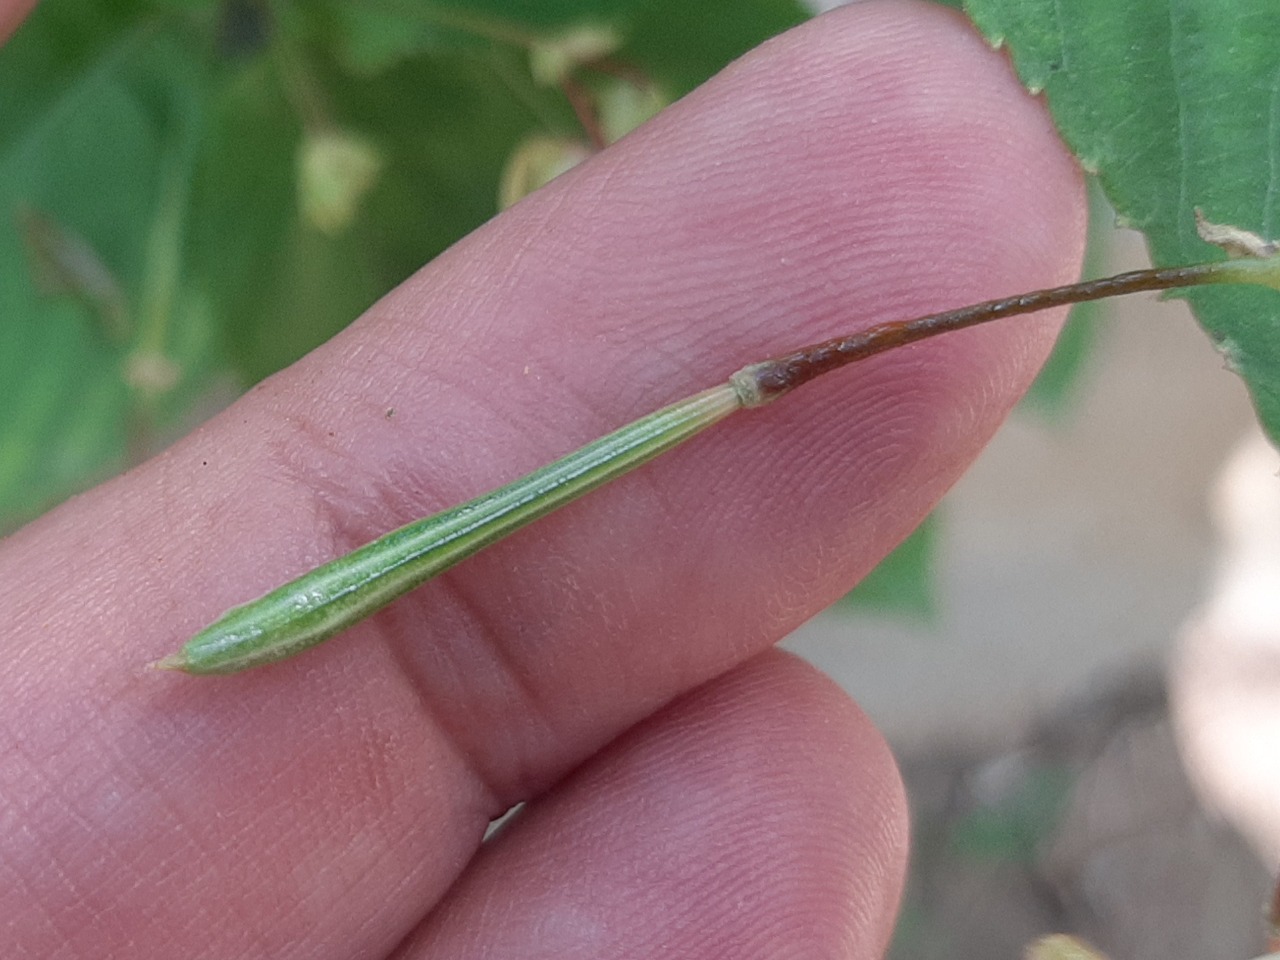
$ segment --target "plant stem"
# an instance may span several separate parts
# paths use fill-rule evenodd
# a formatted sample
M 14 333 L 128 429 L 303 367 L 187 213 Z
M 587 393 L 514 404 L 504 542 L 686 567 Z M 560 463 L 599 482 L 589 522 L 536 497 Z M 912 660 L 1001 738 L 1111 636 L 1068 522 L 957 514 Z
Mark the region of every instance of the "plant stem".
M 882 352 L 946 333 L 1017 315 L 1137 292 L 1178 288 L 1216 282 L 1239 282 L 1221 277 L 1232 262 L 1199 264 L 1182 267 L 1145 269 L 997 299 L 910 320 L 883 323 L 846 336 L 826 340 L 744 368 L 734 375 L 734 381 L 744 398 L 744 407 L 767 404 L 821 375 Z
M 1280 289 L 1280 253 L 1259 258 L 1143 270 L 1007 297 L 905 321 L 885 323 L 742 368 L 725 383 L 661 409 L 499 489 L 454 508 L 410 524 L 318 568 L 252 602 L 232 609 L 155 666 L 198 674 L 229 673 L 288 657 L 357 623 L 405 593 L 490 544 L 681 443 L 739 409 L 764 405 L 825 373 L 885 351 L 945 333 L 1020 314 L 1141 291 L 1162 290 L 1212 283 L 1257 283 Z

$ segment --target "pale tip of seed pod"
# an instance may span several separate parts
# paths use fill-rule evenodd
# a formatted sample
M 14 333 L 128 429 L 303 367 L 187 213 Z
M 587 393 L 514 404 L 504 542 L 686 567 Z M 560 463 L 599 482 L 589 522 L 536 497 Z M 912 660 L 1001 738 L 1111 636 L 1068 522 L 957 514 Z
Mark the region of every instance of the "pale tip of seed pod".
M 748 365 L 734 373 L 730 378 L 729 383 L 742 407 L 747 408 L 762 406 L 772 398 L 766 395 L 758 378 L 759 372 L 770 365 L 766 362 Z
M 189 667 L 189 662 L 182 651 L 161 658 L 148 664 L 149 668 L 154 669 L 170 671 L 186 671 Z

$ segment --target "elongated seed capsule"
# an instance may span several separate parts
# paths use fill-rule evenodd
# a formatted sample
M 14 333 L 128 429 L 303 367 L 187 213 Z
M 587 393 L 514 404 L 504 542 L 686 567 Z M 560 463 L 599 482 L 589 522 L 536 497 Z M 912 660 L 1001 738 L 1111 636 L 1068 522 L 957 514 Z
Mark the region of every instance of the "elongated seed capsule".
M 233 608 L 195 635 L 176 653 L 153 664 L 157 667 L 197 674 L 230 673 L 285 658 L 341 632 L 413 588 L 501 538 L 617 476 L 636 467 L 727 416 L 742 405 L 732 385 L 724 384 L 663 408 L 505 486 L 452 509 L 406 525 L 251 602 Z
M 1053 307 L 1136 292 L 1217 283 L 1253 283 L 1280 290 L 1280 253 L 1249 233 L 1208 224 L 1208 228 L 1228 231 L 1227 242 L 1257 251 L 1247 259 L 1143 270 L 1002 298 L 906 321 L 885 323 L 742 368 L 723 384 L 652 413 L 510 484 L 467 503 L 400 528 L 249 603 L 234 608 L 189 640 L 178 652 L 153 665 L 198 674 L 230 673 L 285 658 L 349 628 L 405 593 L 486 546 L 676 446 L 739 409 L 765 405 L 822 374 L 891 349 L 970 326 Z M 1205 235 L 1205 239 L 1224 246 L 1228 243 Z

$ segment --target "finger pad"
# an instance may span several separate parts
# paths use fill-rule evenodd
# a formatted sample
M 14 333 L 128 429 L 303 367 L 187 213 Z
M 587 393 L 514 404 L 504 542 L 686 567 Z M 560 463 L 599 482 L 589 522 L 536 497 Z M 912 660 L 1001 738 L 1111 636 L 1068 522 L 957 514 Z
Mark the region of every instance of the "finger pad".
M 629 733 L 554 792 L 526 810 L 484 853 L 404 955 L 408 957 L 506 955 L 571 957 L 630 956 L 699 957 L 878 956 L 886 943 L 901 883 L 906 831 L 901 786 L 888 751 L 856 708 L 826 680 L 792 658 L 773 653 L 694 693 Z

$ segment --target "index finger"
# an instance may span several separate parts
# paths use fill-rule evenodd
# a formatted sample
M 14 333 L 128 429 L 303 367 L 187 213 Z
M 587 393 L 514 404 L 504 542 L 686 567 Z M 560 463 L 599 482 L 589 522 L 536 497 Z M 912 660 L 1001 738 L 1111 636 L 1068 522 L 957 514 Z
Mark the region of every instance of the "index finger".
M 322 649 L 253 674 L 211 681 L 159 676 L 141 669 L 221 611 L 390 528 L 493 487 L 665 402 L 722 378 L 742 363 L 833 332 L 1066 279 L 1078 263 L 1083 221 L 1078 178 L 1039 106 L 1022 92 L 1006 65 L 957 17 L 925 7 L 874 2 L 822 18 L 763 47 L 637 133 L 480 230 L 389 295 L 349 330 L 153 462 L 61 508 L 8 540 L 0 551 L 8 671 L 0 682 L 6 750 L 0 788 L 24 829 L 3 832 L 0 862 L 22 885 L 0 884 L 0 915 L 21 917 L 29 953 L 61 932 L 98 948 L 319 957 L 388 950 L 457 875 L 491 815 L 539 791 L 657 706 L 759 651 L 845 591 L 927 511 L 1004 417 L 1050 344 L 1052 321 L 976 331 L 901 351 L 723 428 L 479 556 Z

